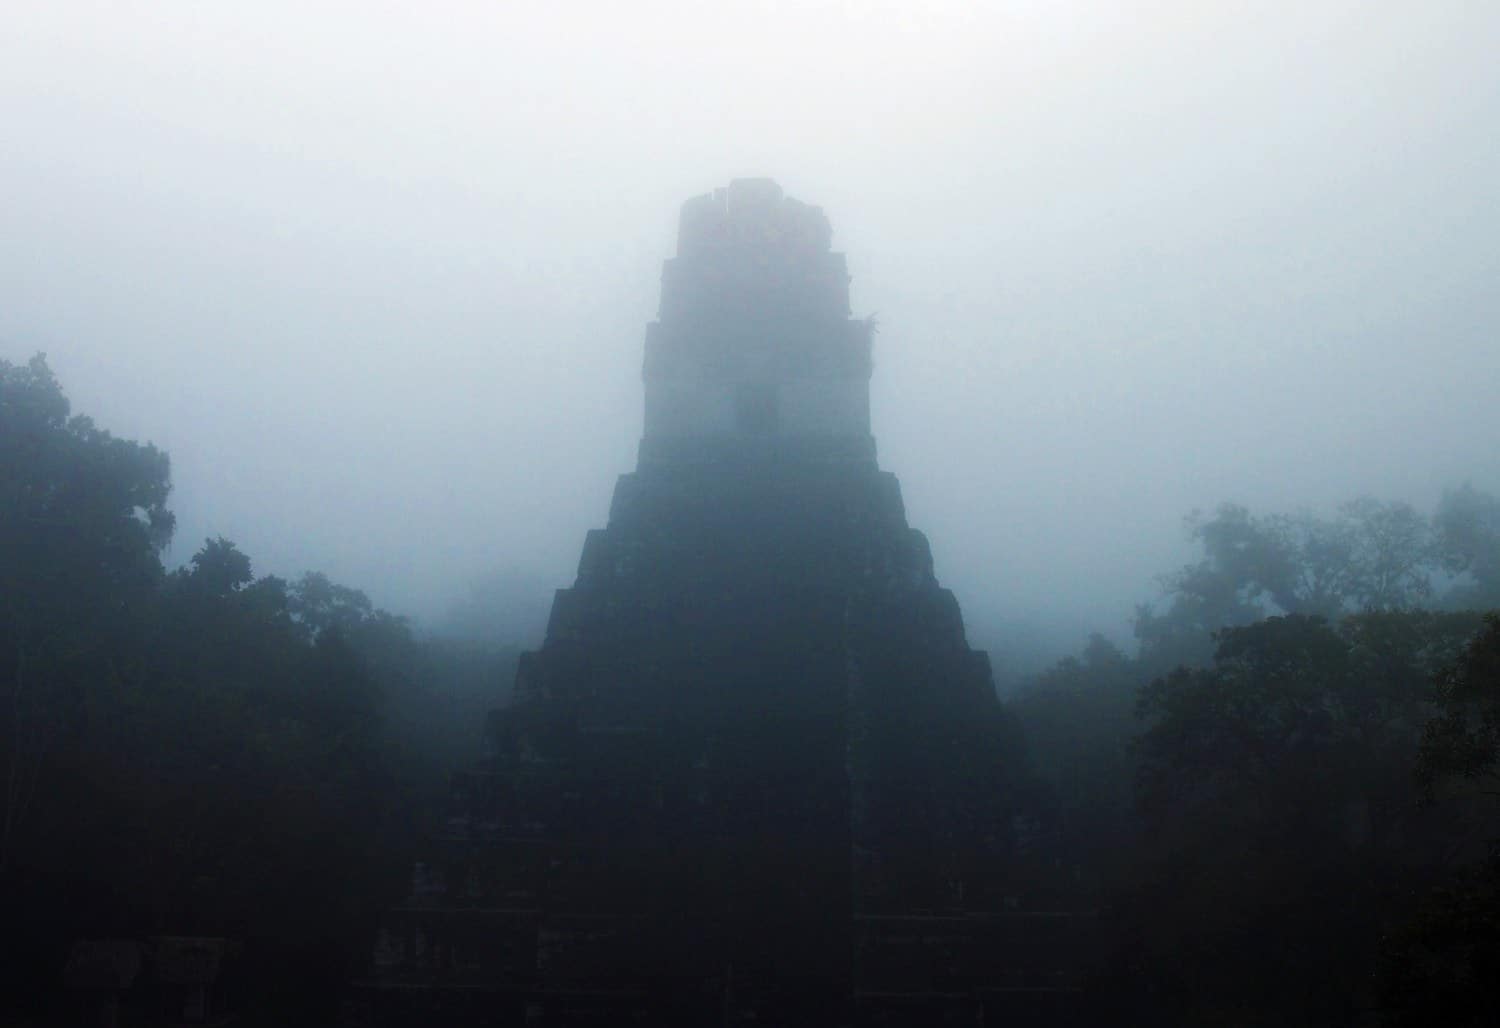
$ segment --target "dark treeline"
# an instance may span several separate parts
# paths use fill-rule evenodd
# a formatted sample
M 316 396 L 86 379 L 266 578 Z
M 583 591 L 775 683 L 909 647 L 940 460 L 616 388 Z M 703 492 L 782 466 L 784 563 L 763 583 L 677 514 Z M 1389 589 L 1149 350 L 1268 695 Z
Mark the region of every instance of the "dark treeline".
M 1140 652 L 1130 657 L 1102 636 L 1042 674 L 1013 700 L 1038 783 L 1034 817 L 1060 872 L 1077 898 L 1096 905 L 1107 946 L 1095 969 L 1096 985 L 1117 1001 L 1125 1024 L 1488 1025 L 1500 998 L 1500 865 L 1495 847 L 1500 840 L 1500 618 L 1481 611 L 1500 607 L 1500 501 L 1467 485 L 1447 492 L 1430 518 L 1404 504 L 1357 499 L 1329 520 L 1304 514 L 1257 516 L 1237 505 L 1188 519 L 1202 558 L 1165 578 L 1161 601 L 1139 607 L 1133 622 Z
M 1500 606 L 1500 500 L 1467 486 L 1450 491 L 1430 516 L 1401 503 L 1356 500 L 1333 517 L 1258 515 L 1231 505 L 1189 521 L 1202 558 L 1166 578 L 1162 600 L 1136 611 L 1137 654 L 1130 656 L 1101 636 L 1035 679 L 1010 702 L 1017 832 L 1056 902 L 1096 909 L 1102 942 L 1089 975 L 1124 1024 L 1485 1024 L 1500 997 L 1496 781 L 1500 744 L 1500 620 L 1481 612 Z M 237 981 L 246 1023 L 328 1023 L 344 982 L 367 956 L 377 917 L 405 891 L 417 840 L 445 814 L 448 773 L 479 755 L 487 710 L 503 700 L 515 667 L 512 648 L 423 638 L 358 592 L 312 572 L 294 581 L 254 576 L 250 558 L 225 539 L 209 539 L 184 568 L 167 570 L 161 556 L 173 532 L 167 455 L 73 417 L 62 390 L 40 357 L 21 367 L 0 362 L 0 738 L 0 905 L 6 916 L 0 1019 L 41 1024 L 70 1019 L 62 969 L 78 939 L 219 936 L 243 946 Z
M 329 1021 L 343 980 L 367 951 L 375 916 L 404 892 L 415 840 L 443 812 L 449 771 L 480 755 L 485 712 L 502 700 L 513 676 L 515 651 L 490 644 L 418 638 L 401 619 L 374 608 L 365 595 L 312 572 L 293 582 L 253 575 L 251 559 L 225 539 L 210 539 L 182 569 L 166 570 L 160 557 L 173 532 L 167 455 L 150 446 L 119 439 L 70 411 L 64 393 L 41 357 L 22 367 L 0 362 L 0 763 L 4 789 L 0 844 L 0 896 L 5 944 L 0 1022 L 73 1023 L 62 985 L 70 948 L 79 939 L 209 936 L 233 939 L 241 952 L 228 983 L 254 1022 Z

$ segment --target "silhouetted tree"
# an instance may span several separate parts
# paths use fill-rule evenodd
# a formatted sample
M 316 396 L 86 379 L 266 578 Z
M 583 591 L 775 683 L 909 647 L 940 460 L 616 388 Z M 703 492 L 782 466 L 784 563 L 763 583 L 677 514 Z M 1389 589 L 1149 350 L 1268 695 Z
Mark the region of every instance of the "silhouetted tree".
M 42 784 L 45 760 L 77 708 L 78 695 L 117 675 L 121 642 L 141 633 L 140 615 L 161 574 L 159 554 L 170 537 L 174 520 L 165 506 L 170 487 L 168 458 L 151 446 L 113 438 L 83 416 L 70 416 L 69 404 L 43 357 L 38 356 L 22 367 L 0 361 L 0 646 L 4 655 L 5 702 L 0 707 L 0 741 L 5 777 L 3 820 L 0 824 L 0 871 L 13 860 L 34 805 L 49 794 Z
M 310 573 L 291 585 L 276 576 L 255 577 L 250 558 L 226 538 L 209 538 L 184 568 L 166 573 L 159 557 L 173 526 L 167 456 L 152 447 L 115 438 L 75 415 L 40 356 L 23 367 L 0 362 L 0 767 L 4 786 L 0 849 L 0 902 L 9 941 L 26 943 L 0 961 L 0 1021 L 13 1003 L 44 999 L 53 989 L 69 942 L 80 935 L 207 933 L 243 938 L 260 977 L 255 996 L 279 1023 L 291 1017 L 325 1020 L 351 962 L 364 956 L 375 916 L 402 891 L 413 833 L 429 824 L 447 769 L 477 751 L 483 718 L 475 704 L 499 702 L 515 655 L 480 662 L 416 640 L 403 620 L 377 609 L 363 593 Z
M 1429 801 L 1441 795 L 1445 805 L 1458 807 L 1471 831 L 1471 844 L 1454 851 L 1460 864 L 1384 942 L 1380 982 L 1387 1023 L 1399 1026 L 1434 1025 L 1477 1026 L 1490 1023 L 1500 1002 L 1500 618 L 1491 613 L 1467 650 L 1434 676 L 1439 712 L 1424 728 L 1416 772 L 1418 786 Z
M 1349 1020 L 1355 1002 L 1374 1002 L 1367 994 L 1382 914 L 1401 893 L 1412 866 L 1431 862 L 1450 834 L 1420 807 L 1410 774 L 1431 695 L 1428 685 L 1435 668 L 1460 651 L 1477 626 L 1477 615 L 1371 611 L 1336 624 L 1297 614 L 1221 631 L 1212 667 L 1178 669 L 1154 681 L 1141 693 L 1139 802 L 1150 833 L 1155 885 L 1146 885 L 1150 913 L 1141 913 L 1146 949 L 1193 972 L 1174 984 L 1182 1003 L 1214 1005 L 1213 993 L 1255 996 L 1253 1010 L 1295 1012 L 1309 1024 Z
M 1132 797 L 1136 760 L 1131 745 L 1139 727 L 1134 711 L 1140 679 L 1139 666 L 1102 635 L 1094 634 L 1078 657 L 1068 657 L 1040 675 L 1007 705 L 1023 726 L 1029 763 L 1047 789 L 1044 821 L 1057 835 L 1054 857 L 1066 863 L 1070 874 L 1097 902 L 1101 889 L 1127 872 L 1138 829 Z
M 1484 609 L 1500 607 L 1500 500 L 1467 484 L 1445 492 L 1433 517 L 1436 550 L 1446 571 L 1467 577 L 1467 582 L 1459 583 L 1447 601 L 1449 605 Z
M 1356 611 L 1410 609 L 1431 596 L 1431 576 L 1438 564 L 1429 524 L 1411 505 L 1362 497 L 1343 505 L 1333 520 L 1307 514 L 1255 516 L 1242 506 L 1225 504 L 1210 518 L 1197 513 L 1187 519 L 1191 536 L 1204 549 L 1202 558 L 1163 579 L 1165 610 L 1148 604 L 1138 607 L 1134 624 L 1143 662 L 1157 674 L 1180 664 L 1202 666 L 1213 655 L 1212 633 L 1277 614 L 1302 614 L 1334 619 Z

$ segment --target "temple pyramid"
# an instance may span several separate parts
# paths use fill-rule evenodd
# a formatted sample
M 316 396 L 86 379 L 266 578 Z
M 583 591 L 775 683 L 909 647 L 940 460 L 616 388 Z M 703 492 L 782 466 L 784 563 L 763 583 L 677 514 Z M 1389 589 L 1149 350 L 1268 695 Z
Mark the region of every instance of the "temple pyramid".
M 575 583 L 556 594 L 544 645 L 521 659 L 511 704 L 491 717 L 492 758 L 454 781 L 454 815 L 415 874 L 411 898 L 386 918 L 371 976 L 358 988 L 351 1019 L 371 1024 L 614 1025 L 793 1025 L 1043 1023 L 1065 986 L 1035 955 L 1069 922 L 1028 914 L 1012 879 L 1019 845 L 1008 797 L 1010 770 L 987 655 L 968 646 L 957 601 L 936 581 L 926 537 L 907 524 L 897 479 L 878 467 L 869 409 L 873 321 L 850 317 L 847 270 L 824 213 L 755 178 L 688 201 L 682 208 L 677 253 L 664 264 L 659 315 L 645 332 L 645 425 L 636 468 L 618 479 L 606 526 L 586 537 Z

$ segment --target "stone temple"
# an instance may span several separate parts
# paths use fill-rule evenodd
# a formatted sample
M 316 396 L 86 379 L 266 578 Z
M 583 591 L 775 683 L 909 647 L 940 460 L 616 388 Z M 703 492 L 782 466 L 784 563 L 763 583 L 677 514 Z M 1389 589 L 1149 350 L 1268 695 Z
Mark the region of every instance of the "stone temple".
M 664 262 L 659 318 L 645 332 L 645 426 L 636 469 L 618 479 L 606 528 L 588 533 L 574 585 L 557 592 L 544 645 L 521 659 L 511 705 L 491 716 L 492 758 L 454 781 L 454 815 L 415 874 L 411 897 L 386 917 L 371 970 L 350 1001 L 349 1020 L 374 1025 L 899 1025 L 1056 1024 L 1069 988 L 1040 955 L 1067 943 L 1068 916 L 1031 913 L 1019 891 L 1009 762 L 987 656 L 968 647 L 956 599 L 936 581 L 926 537 L 907 525 L 897 479 L 878 468 L 869 410 L 873 321 L 851 318 L 846 267 L 822 210 L 787 197 L 769 180 L 740 180 L 683 205 L 676 256 Z

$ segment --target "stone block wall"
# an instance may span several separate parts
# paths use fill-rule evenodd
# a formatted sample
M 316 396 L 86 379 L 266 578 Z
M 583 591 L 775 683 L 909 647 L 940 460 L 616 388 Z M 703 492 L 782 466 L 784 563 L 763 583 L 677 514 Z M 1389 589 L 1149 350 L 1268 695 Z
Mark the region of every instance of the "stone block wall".
M 699 437 L 729 448 L 745 436 L 868 437 L 871 324 L 849 318 L 848 273 L 843 255 L 830 251 L 831 231 L 821 210 L 786 197 L 768 180 L 738 180 L 725 189 L 688 201 L 682 211 L 678 255 L 664 262 L 659 319 L 648 327 L 645 359 L 646 437 Z

